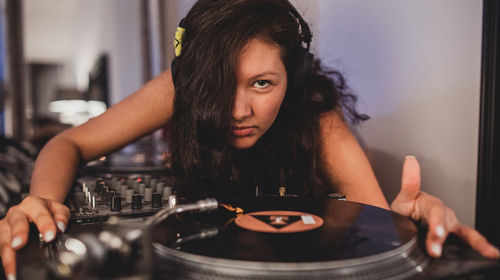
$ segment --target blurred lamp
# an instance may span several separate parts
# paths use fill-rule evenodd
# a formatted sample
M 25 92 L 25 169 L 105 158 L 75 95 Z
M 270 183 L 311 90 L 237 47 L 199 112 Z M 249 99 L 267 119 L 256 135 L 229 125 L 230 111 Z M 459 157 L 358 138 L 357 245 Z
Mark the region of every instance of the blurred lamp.
M 55 100 L 49 103 L 49 111 L 58 114 L 59 121 L 63 123 L 75 126 L 82 124 L 91 119 L 103 113 L 107 107 L 105 102 L 96 100 L 86 100 L 86 93 L 73 89 L 62 88 L 57 91 Z

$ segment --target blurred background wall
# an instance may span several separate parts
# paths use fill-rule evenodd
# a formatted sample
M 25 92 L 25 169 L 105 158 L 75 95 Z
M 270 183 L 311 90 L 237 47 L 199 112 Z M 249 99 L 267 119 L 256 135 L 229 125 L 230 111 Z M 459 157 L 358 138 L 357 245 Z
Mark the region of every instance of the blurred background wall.
M 308 1 L 297 1 L 315 30 L 315 52 L 325 63 L 338 69 L 345 74 L 351 87 L 359 97 L 359 110 L 371 116 L 370 120 L 355 129 L 373 165 L 380 183 L 389 201 L 393 199 L 400 188 L 401 166 L 404 156 L 411 154 L 416 155 L 422 166 L 422 190 L 437 196 L 454 209 L 461 221 L 473 227 L 475 214 L 481 63 L 482 13 L 482 0 L 454 0 L 410 1 L 385 0 L 373 1 L 351 0 L 317 0 L 313 5 Z
M 136 90 L 142 85 L 142 61 L 141 44 L 140 1 L 132 0 L 23 0 L 25 57 L 28 63 L 49 64 L 59 65 L 57 86 L 85 90 L 88 84 L 89 73 L 101 54 L 110 54 L 110 95 L 111 103 L 115 103 Z

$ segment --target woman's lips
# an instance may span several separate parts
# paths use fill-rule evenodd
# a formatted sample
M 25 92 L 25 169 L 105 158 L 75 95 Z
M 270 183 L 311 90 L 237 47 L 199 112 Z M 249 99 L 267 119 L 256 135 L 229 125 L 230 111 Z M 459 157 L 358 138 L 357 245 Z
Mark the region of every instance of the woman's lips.
M 233 134 L 238 137 L 244 137 L 250 135 L 255 127 L 233 127 Z

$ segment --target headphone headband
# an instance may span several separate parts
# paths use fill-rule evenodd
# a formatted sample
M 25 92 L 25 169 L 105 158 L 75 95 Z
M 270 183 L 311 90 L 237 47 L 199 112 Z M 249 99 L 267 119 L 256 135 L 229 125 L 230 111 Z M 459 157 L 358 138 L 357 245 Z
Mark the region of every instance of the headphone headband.
M 285 0 L 286 3 L 288 7 L 290 14 L 296 18 L 299 22 L 300 28 L 301 28 L 301 32 L 300 36 L 302 41 L 307 45 L 306 49 L 309 51 L 311 41 L 313 36 L 307 23 L 296 9 L 289 0 Z
M 284 0 L 288 8 L 291 15 L 298 20 L 300 27 L 301 31 L 300 38 L 306 45 L 306 50 L 309 51 L 311 42 L 313 36 L 307 23 L 289 0 Z M 175 56 L 177 57 L 180 55 L 182 47 L 182 41 L 184 34 L 185 30 L 184 25 L 184 18 L 182 18 L 178 26 L 176 31 L 174 43 L 175 49 Z

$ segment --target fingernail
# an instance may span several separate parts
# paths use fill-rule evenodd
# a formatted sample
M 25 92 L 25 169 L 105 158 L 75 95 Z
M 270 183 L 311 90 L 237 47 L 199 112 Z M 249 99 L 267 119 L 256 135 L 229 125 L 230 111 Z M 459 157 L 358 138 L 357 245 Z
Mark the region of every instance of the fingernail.
M 15 249 L 16 248 L 20 245 L 21 245 L 22 241 L 23 240 L 19 237 L 15 237 L 12 242 L 11 247 Z
M 440 238 L 444 238 L 445 236 L 445 230 L 443 226 L 442 225 L 438 225 L 440 226 L 437 226 L 435 231 L 438 237 Z
M 64 223 L 60 221 L 58 223 L 57 221 L 57 226 L 61 232 L 65 232 L 66 227 Z
M 500 257 L 500 252 L 498 248 L 494 247 L 494 248 L 496 255 L 496 259 L 499 259 Z
M 12 274 L 8 274 L 7 279 L 8 280 L 16 280 L 16 276 Z
M 441 256 L 441 250 L 442 250 L 440 245 L 437 243 L 433 243 L 431 246 L 431 251 L 437 256 Z
M 49 242 L 53 240 L 55 236 L 54 232 L 50 230 L 48 231 L 46 231 L 44 235 L 44 240 L 45 242 Z
M 413 155 L 406 155 L 405 157 L 405 161 L 407 159 L 415 159 L 417 158 Z

